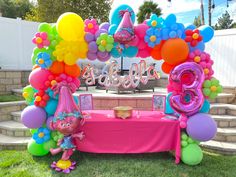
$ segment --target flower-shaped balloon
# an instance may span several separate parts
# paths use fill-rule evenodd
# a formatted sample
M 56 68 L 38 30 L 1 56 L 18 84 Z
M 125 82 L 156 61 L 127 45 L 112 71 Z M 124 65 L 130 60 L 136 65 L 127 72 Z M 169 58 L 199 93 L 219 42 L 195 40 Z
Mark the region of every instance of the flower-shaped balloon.
M 186 36 L 185 41 L 191 43 L 189 44 L 193 47 L 197 46 L 198 43 L 202 41 L 203 38 L 202 37 L 200 34 L 200 33 L 198 29 L 193 29 L 195 30 L 186 30 L 185 32 Z
M 60 160 L 57 162 L 54 161 L 51 165 L 51 168 L 56 170 L 56 171 L 65 173 L 67 174 L 71 172 L 71 170 L 75 169 L 76 165 L 76 162 L 75 161 L 71 162 L 70 160 L 61 160 L 63 159 Z
M 210 55 L 197 49 L 197 50 L 194 51 L 190 53 L 188 57 L 188 61 L 193 62 L 195 62 L 201 66 L 204 71 L 205 77 L 206 80 L 211 78 L 214 73 L 213 69 L 212 68 L 213 63 L 214 63 L 212 59 L 211 61 Z
M 154 28 L 162 28 L 163 24 L 163 18 L 159 17 L 155 14 L 152 14 L 149 20 L 147 20 L 147 25 Z
M 184 147 L 188 146 L 190 144 L 199 144 L 199 142 L 195 140 L 194 140 L 185 133 L 182 133 L 181 136 L 181 146 Z
M 50 41 L 48 40 L 48 36 L 46 32 L 42 32 L 40 33 L 39 31 L 38 34 L 37 32 L 35 36 L 32 41 L 32 42 L 37 45 L 37 47 L 41 49 L 42 48 L 46 47 L 50 45 Z
M 37 90 L 35 89 L 30 85 L 29 85 L 25 87 L 24 86 L 22 96 L 24 97 L 28 105 L 31 105 L 34 101 L 34 94 L 35 94 Z
M 35 98 L 34 102 L 35 106 L 44 107 L 46 106 L 47 102 L 50 98 L 49 95 L 46 94 L 44 90 L 40 90 L 36 93 L 35 94 L 34 96 Z
M 36 64 L 40 66 L 42 68 L 49 68 L 52 64 L 52 60 L 51 62 L 50 55 L 49 54 L 45 52 L 40 52 L 42 53 L 39 53 L 36 60 Z
M 147 45 L 152 48 L 156 45 L 158 45 L 161 41 L 161 31 L 158 29 L 153 28 L 149 28 L 146 32 L 146 36 L 144 38 L 145 42 L 149 44 Z
M 40 127 L 33 135 L 33 139 L 35 140 L 37 144 L 44 144 L 42 143 L 46 142 L 50 140 L 50 131 L 49 129 L 44 127 Z
M 97 33 L 96 32 L 99 28 L 99 27 L 96 20 L 95 19 L 91 19 L 90 21 L 90 19 L 86 19 L 84 22 L 85 26 L 85 32 L 89 32 L 93 34 Z
M 114 39 L 112 36 L 105 33 L 103 33 L 97 38 L 96 42 L 98 46 L 99 51 L 103 52 L 106 51 L 110 52 L 111 51 L 113 47 Z
M 219 83 L 219 80 L 218 80 L 214 78 L 213 78 L 209 80 L 205 80 L 203 84 L 203 92 L 206 97 L 212 99 L 216 98 L 218 94 L 222 92 L 222 87 Z
M 64 135 L 58 131 L 52 131 L 51 135 L 53 140 L 57 142 L 58 140 L 63 139 Z
M 44 84 L 49 88 L 52 88 L 54 86 L 58 83 L 61 82 L 61 78 L 58 76 L 50 75 L 49 74 L 48 79 Z

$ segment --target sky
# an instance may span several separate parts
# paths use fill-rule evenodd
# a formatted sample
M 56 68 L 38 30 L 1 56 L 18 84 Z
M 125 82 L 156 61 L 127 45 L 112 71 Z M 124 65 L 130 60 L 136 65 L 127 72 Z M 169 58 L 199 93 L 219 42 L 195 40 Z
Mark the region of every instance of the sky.
M 200 0 L 171 0 L 171 4 L 166 0 L 153 0 L 153 2 L 156 2 L 162 10 L 163 17 L 167 16 L 168 14 L 173 13 L 177 16 L 177 22 L 184 23 L 182 24 L 193 23 L 194 17 L 200 15 Z M 227 10 L 229 13 L 232 19 L 236 22 L 236 0 L 233 0 L 229 1 L 229 7 L 227 8 L 227 0 L 214 0 L 215 4 L 215 8 L 212 12 L 212 26 L 216 23 L 218 18 L 222 16 L 223 13 Z M 114 0 L 112 5 L 112 9 L 122 4 L 126 4 L 131 6 L 135 12 L 137 14 L 139 6 L 142 5 L 144 0 Z M 208 24 L 208 0 L 203 0 L 204 8 L 205 25 L 206 24 Z

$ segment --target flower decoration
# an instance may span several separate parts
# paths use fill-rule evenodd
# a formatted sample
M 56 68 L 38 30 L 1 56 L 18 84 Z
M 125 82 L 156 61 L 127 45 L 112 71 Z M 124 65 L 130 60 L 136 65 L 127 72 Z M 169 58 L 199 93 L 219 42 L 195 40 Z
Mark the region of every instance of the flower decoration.
M 146 36 L 144 38 L 145 42 L 149 44 L 147 45 L 152 48 L 156 45 L 158 45 L 161 41 L 161 31 L 158 29 L 153 28 L 149 28 L 146 32 Z
M 44 90 L 39 90 L 38 92 L 34 94 L 35 99 L 34 102 L 35 106 L 44 107 L 46 106 L 47 102 L 50 98 L 49 95 L 46 94 Z
M 198 29 L 193 29 L 195 30 L 186 30 L 185 32 L 186 36 L 185 41 L 191 43 L 189 44 L 193 47 L 197 46 L 198 43 L 202 41 L 203 38 L 202 37 L 200 34 L 200 33 Z
M 48 53 L 44 52 L 40 52 L 37 57 L 36 62 L 36 64 L 40 66 L 42 68 L 49 68 L 52 64 L 52 60 L 51 62 L 50 55 Z
M 96 42 L 98 46 L 99 51 L 103 52 L 106 51 L 110 52 L 111 51 L 113 47 L 114 39 L 112 36 L 105 33 L 103 33 L 97 38 Z
M 52 131 L 51 134 L 53 140 L 57 142 L 58 141 L 62 139 L 63 139 L 64 135 L 58 131 Z
M 190 144 L 199 144 L 199 142 L 195 140 L 194 140 L 185 133 L 182 133 L 181 136 L 181 144 L 182 148 L 186 147 Z
M 49 96 L 54 99 L 58 100 L 59 96 L 59 94 L 54 94 L 54 91 L 52 89 L 48 88 L 47 91 L 46 91 Z
M 46 142 L 50 140 L 50 131 L 49 129 L 44 127 L 40 127 L 33 135 L 33 139 L 35 140 L 37 144 L 44 144 L 42 143 Z
M 95 19 L 91 19 L 90 21 L 90 19 L 86 19 L 84 23 L 85 25 L 85 32 L 89 32 L 93 34 L 97 33 L 96 32 L 99 28 L 99 27 L 96 20 Z
M 74 162 L 76 161 L 72 162 L 69 160 L 65 160 L 65 161 L 61 159 L 62 160 L 60 160 L 57 162 L 54 161 L 51 165 L 51 168 L 54 169 L 56 170 L 54 171 L 62 172 L 67 174 L 71 172 L 71 170 L 75 169 L 76 165 L 76 162 Z
M 58 83 L 62 81 L 62 79 L 58 76 L 51 75 L 47 78 L 49 79 L 45 82 L 45 84 L 48 88 L 52 88 L 54 86 Z
M 212 99 L 216 98 L 218 94 L 222 92 L 222 87 L 219 83 L 219 80 L 218 80 L 214 78 L 213 78 L 209 80 L 205 80 L 203 84 L 203 93 L 208 99 L 208 96 L 211 100 Z
M 162 28 L 163 24 L 163 18 L 157 16 L 156 14 L 152 14 L 149 20 L 147 20 L 147 25 L 153 28 Z
M 213 69 L 212 68 L 213 63 L 214 63 L 212 59 L 211 61 L 210 55 L 197 49 L 197 50 L 194 51 L 189 54 L 188 61 L 193 62 L 195 62 L 201 66 L 203 70 L 205 75 L 205 79 L 208 80 L 206 79 L 211 79 L 211 78 L 214 73 Z
M 42 48 L 46 47 L 50 45 L 50 41 L 48 40 L 48 36 L 46 32 L 38 32 L 38 34 L 37 32 L 35 36 L 32 41 L 32 42 L 37 45 L 37 47 L 41 49 Z
M 53 122 L 57 122 L 57 120 L 63 120 L 68 117 L 82 118 L 82 116 L 80 112 L 79 111 L 75 111 L 70 113 L 62 112 L 58 113 L 58 116 L 53 118 Z
M 88 49 L 88 44 L 84 41 L 66 41 L 62 40 L 56 47 L 54 52 L 53 53 L 53 54 L 59 62 L 65 61 L 63 62 L 68 65 L 73 65 L 76 63 L 77 59 L 82 58 L 80 59 L 86 58 L 86 56 Z

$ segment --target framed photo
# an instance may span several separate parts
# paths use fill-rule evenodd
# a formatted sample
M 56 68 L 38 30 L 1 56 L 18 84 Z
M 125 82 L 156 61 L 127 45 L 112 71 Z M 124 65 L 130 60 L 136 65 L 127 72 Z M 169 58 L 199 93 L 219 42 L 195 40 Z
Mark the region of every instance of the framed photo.
M 165 112 L 165 106 L 166 106 L 165 104 L 166 100 L 166 96 L 162 95 L 153 95 L 152 102 L 152 110 L 154 111 L 158 111 Z
M 89 110 L 93 110 L 93 99 L 92 94 L 81 94 L 80 93 L 79 98 L 80 111 Z

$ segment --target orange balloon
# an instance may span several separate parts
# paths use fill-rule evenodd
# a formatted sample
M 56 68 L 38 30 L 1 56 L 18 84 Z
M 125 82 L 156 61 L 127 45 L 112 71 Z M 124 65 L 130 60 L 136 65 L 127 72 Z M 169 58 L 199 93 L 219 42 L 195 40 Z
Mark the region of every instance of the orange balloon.
M 161 53 L 161 49 L 165 41 L 161 41 L 161 43 L 157 45 L 152 49 L 150 54 L 153 58 L 153 59 L 157 60 L 161 60 L 162 58 Z
M 189 53 L 189 48 L 186 42 L 183 40 L 179 38 L 175 38 L 177 39 L 170 39 L 166 41 L 163 45 L 161 49 L 161 55 L 164 60 L 171 65 L 177 65 L 185 61 L 186 61 L 187 58 Z
M 166 72 L 164 73 L 169 74 L 171 70 L 175 67 L 175 65 L 171 65 L 166 62 L 164 62 L 161 67 L 163 72 Z
M 66 65 L 65 63 L 65 73 L 70 76 L 75 77 L 79 77 L 81 72 L 81 71 L 80 67 L 76 64 L 72 65 Z
M 53 74 L 59 74 L 64 73 L 64 68 L 65 66 L 64 62 L 54 61 L 49 69 Z
M 37 64 L 33 65 L 32 71 L 33 70 L 39 68 L 39 65 L 35 65 Z

